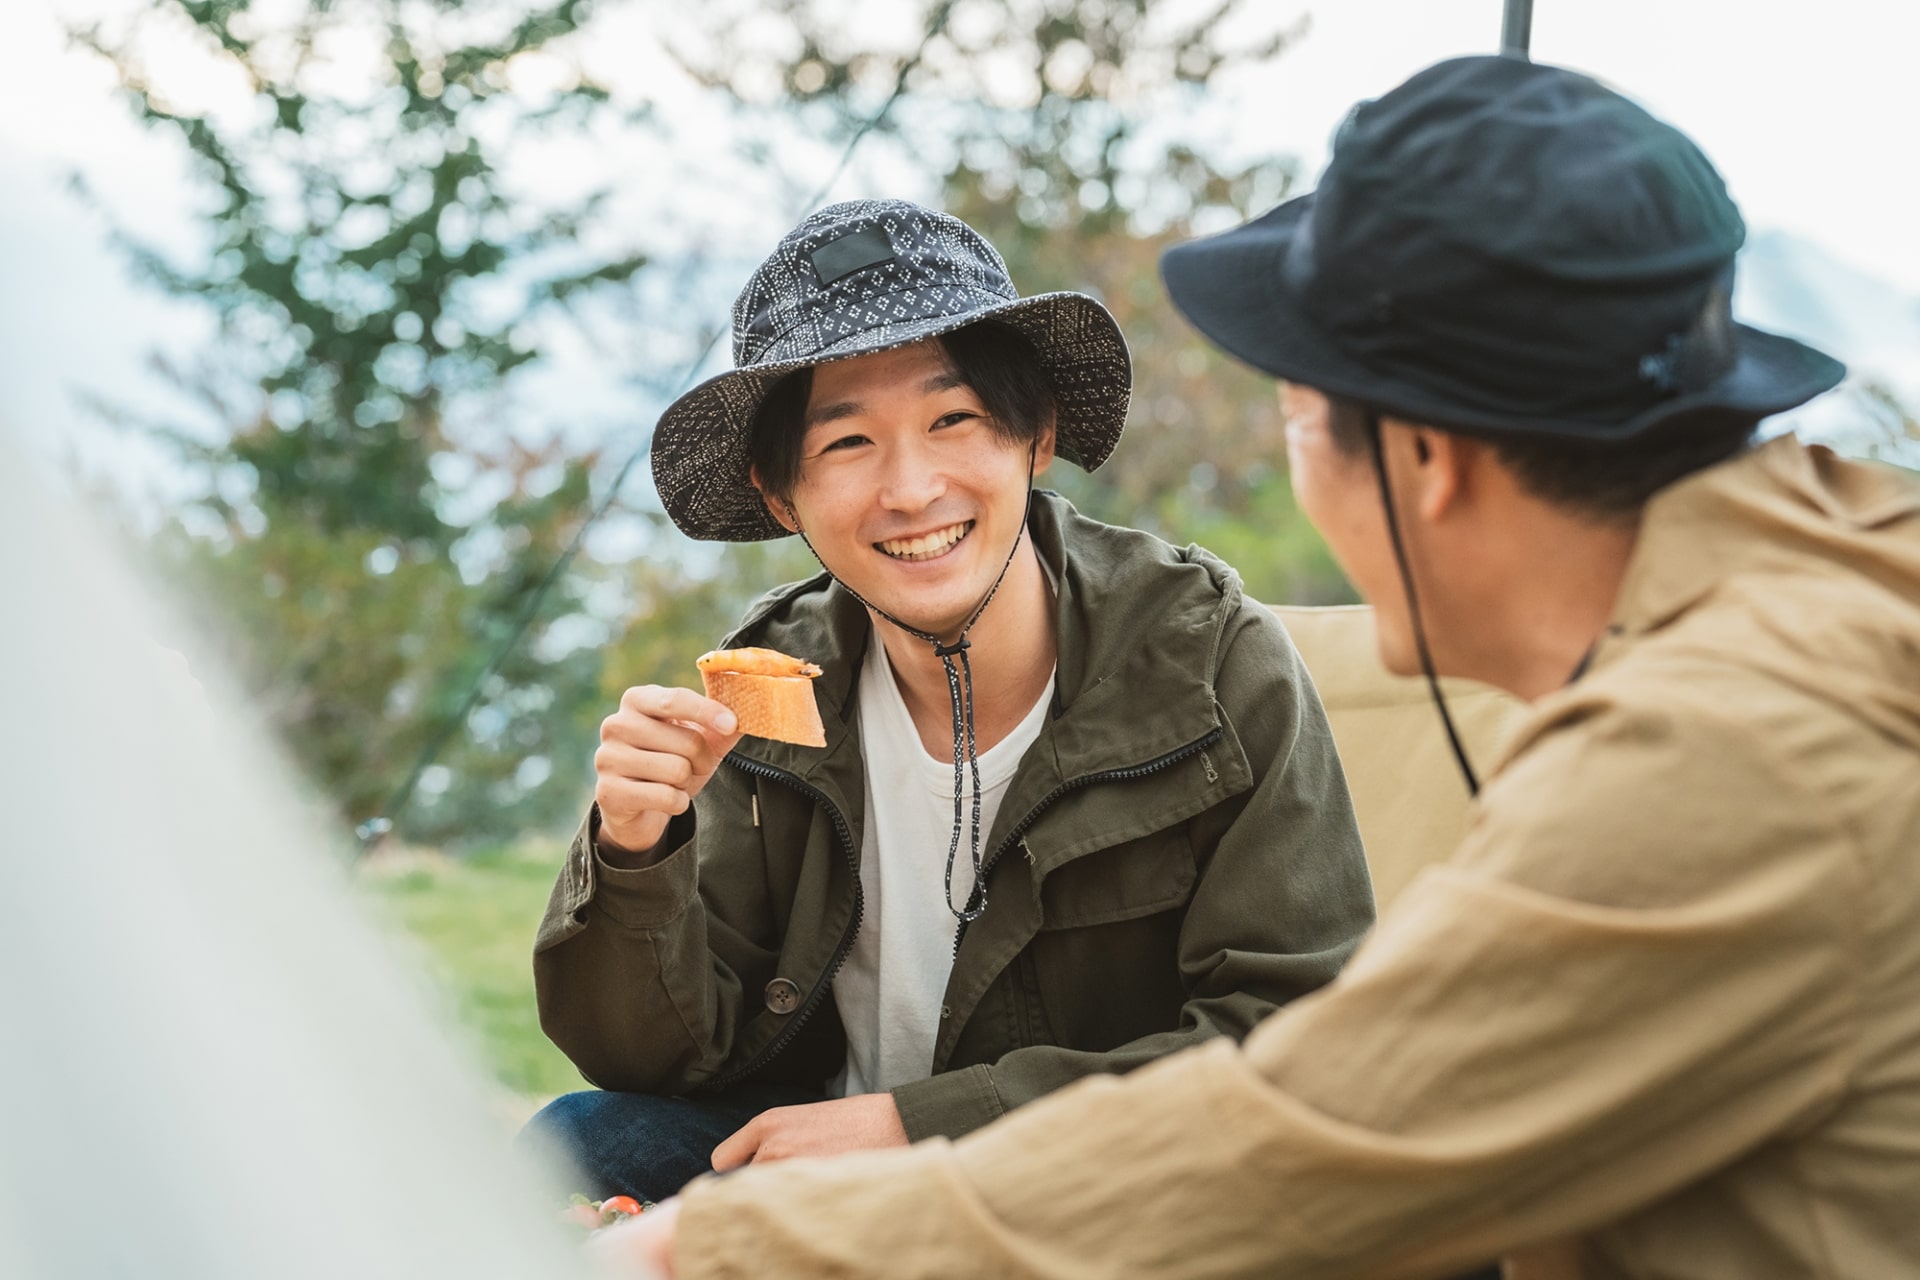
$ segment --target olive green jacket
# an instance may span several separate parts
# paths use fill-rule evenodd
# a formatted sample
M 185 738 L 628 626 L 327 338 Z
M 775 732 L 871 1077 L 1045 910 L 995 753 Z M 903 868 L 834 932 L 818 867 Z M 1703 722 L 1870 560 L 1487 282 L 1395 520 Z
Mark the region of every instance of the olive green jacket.
M 1282 626 L 1267 609 L 1244 599 L 1235 572 L 1208 553 L 1085 519 L 1054 494 L 1032 502 L 1031 533 L 1057 584 L 1058 652 L 1054 711 L 1022 760 L 984 847 L 988 909 L 960 934 L 929 1078 L 893 1090 L 908 1136 L 958 1135 L 1091 1072 L 1123 1072 L 1218 1035 L 1240 1039 L 1277 1007 L 1330 981 L 1373 921 L 1372 897 L 1346 785 L 1319 700 Z M 831 987 L 860 927 L 863 905 L 858 876 L 865 784 L 855 693 L 871 626 L 861 606 L 825 575 L 769 593 L 724 644 L 768 646 L 819 661 L 824 750 L 745 738 L 666 838 L 675 851 L 645 870 L 614 869 L 593 853 L 594 813 L 576 836 L 536 939 L 534 963 L 542 1027 L 590 1080 L 606 1089 L 667 1093 L 713 1091 L 747 1080 L 822 1084 L 841 1068 L 847 1050 Z

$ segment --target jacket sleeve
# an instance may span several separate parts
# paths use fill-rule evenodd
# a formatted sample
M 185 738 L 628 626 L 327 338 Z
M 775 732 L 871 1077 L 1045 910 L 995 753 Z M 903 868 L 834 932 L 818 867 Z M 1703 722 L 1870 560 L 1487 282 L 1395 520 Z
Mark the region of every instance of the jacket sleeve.
M 1225 731 L 1236 738 L 1249 766 L 1254 785 L 1189 820 L 1198 876 L 1178 936 L 1180 976 L 1187 992 L 1179 1027 L 1096 1053 L 1043 1045 L 1016 1049 L 995 1062 L 949 1071 L 892 1090 L 909 1138 L 958 1137 L 1010 1110 L 1092 1073 L 1122 1073 L 1219 1035 L 1241 1040 L 1272 1011 L 1330 982 L 1374 922 L 1373 896 L 1352 805 L 1330 728 L 1314 687 L 1280 621 L 1262 606 L 1241 604 L 1223 627 L 1215 676 L 1216 700 Z
M 1090 1079 L 959 1142 L 770 1169 L 688 1188 L 679 1227 L 678 1273 L 687 1280 L 742 1276 L 1065 1277 L 1116 1265 L 1147 1280 L 1201 1272 L 1302 1277 L 1437 1275 L 1517 1246 L 1611 1224 L 1830 1116 L 1860 1050 L 1859 920 L 1872 914 L 1861 854 L 1832 800 L 1768 757 L 1765 738 L 1698 705 L 1676 716 L 1677 687 L 1656 708 L 1587 707 L 1585 730 L 1530 749 L 1488 787 L 1480 820 L 1452 861 L 1419 876 L 1334 984 L 1267 1021 L 1241 1048 L 1220 1040 L 1124 1079 Z
M 658 863 L 640 870 L 610 867 L 593 850 L 598 813 L 590 811 L 573 841 L 536 936 L 533 961 L 540 1026 L 588 1080 L 604 1089 L 668 1092 L 695 1086 L 715 1074 L 727 1060 L 741 1019 L 742 975 L 771 967 L 775 949 L 762 874 L 739 874 L 725 851 L 760 847 L 749 814 L 751 783 L 737 770 L 722 765 L 698 798 L 692 813 L 672 820 L 664 837 L 674 850 Z

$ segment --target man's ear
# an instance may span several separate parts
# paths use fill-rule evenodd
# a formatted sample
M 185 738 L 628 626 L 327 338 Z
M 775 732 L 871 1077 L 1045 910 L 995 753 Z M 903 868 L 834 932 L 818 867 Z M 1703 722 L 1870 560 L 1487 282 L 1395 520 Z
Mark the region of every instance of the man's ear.
M 1049 411 L 1047 419 L 1035 437 L 1032 471 L 1035 476 L 1043 474 L 1054 458 L 1057 438 L 1055 412 Z
M 803 529 L 798 517 L 786 500 L 771 494 L 763 483 L 756 467 L 749 467 L 749 480 L 761 496 L 769 512 L 777 522 L 792 533 L 802 533 Z
M 1486 446 L 1480 441 L 1424 426 L 1415 426 L 1412 433 L 1420 480 L 1416 508 L 1425 520 L 1436 522 L 1457 511 L 1471 488 L 1471 474 Z
M 1466 486 L 1465 470 L 1471 463 L 1470 450 L 1479 443 L 1415 422 L 1384 415 L 1381 420 L 1382 447 L 1391 460 L 1390 469 L 1396 491 L 1403 495 L 1395 505 L 1429 523 L 1442 519 L 1458 506 Z

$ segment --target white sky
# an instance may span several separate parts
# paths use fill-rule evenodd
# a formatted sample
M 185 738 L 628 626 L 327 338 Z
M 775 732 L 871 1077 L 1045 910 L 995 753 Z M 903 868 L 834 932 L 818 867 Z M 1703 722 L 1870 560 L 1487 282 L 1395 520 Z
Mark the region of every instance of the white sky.
M 1791 230 L 1910 293 L 1920 293 L 1920 13 L 1912 0 L 1535 0 L 1533 56 L 1594 74 L 1691 135 L 1718 165 L 1752 227 Z M 1247 127 L 1247 136 L 1309 159 L 1310 175 L 1324 162 L 1325 144 L 1351 101 L 1380 94 L 1425 65 L 1452 55 L 1496 50 L 1500 34 L 1501 0 L 1284 0 L 1288 11 L 1310 13 L 1311 32 L 1279 65 L 1257 97 L 1264 119 Z
M 1920 94 L 1920 4 L 1907 0 L 1823 0 L 1818 5 L 1759 0 L 1537 0 L 1533 47 L 1536 58 L 1572 65 L 1605 79 L 1695 137 L 1723 171 L 1753 230 L 1788 230 L 1913 298 L 1920 293 Z M 99 225 L 60 186 L 65 169 L 84 167 L 114 206 L 143 221 L 141 229 L 159 242 L 191 243 L 191 222 L 179 170 L 180 148 L 132 125 L 101 65 L 66 48 L 53 14 L 122 0 L 10 0 L 7 39 L 0 42 L 0 429 L 10 423 L 53 448 L 88 438 L 74 393 L 93 390 L 149 399 L 167 394 L 143 368 L 155 346 L 183 353 L 205 338 L 207 324 L 190 309 L 131 284 Z M 1380 94 L 1417 69 L 1447 56 L 1494 50 L 1499 38 L 1501 0 L 1265 0 L 1250 6 L 1261 20 L 1310 15 L 1311 31 L 1274 66 L 1223 85 L 1199 125 L 1236 152 L 1298 155 L 1309 179 L 1319 171 L 1332 129 L 1354 99 Z M 874 7 L 873 30 L 897 36 L 899 6 L 886 0 L 853 0 Z

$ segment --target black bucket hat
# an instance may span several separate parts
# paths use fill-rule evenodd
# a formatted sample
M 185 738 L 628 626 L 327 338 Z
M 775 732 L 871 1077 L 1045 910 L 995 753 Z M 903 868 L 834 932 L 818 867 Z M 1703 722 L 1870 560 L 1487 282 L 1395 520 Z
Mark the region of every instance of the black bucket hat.
M 1092 472 L 1109 457 L 1123 430 L 1132 381 L 1129 353 L 1116 321 L 1098 301 L 1081 293 L 1057 292 L 1020 298 L 997 251 L 960 219 L 904 201 L 878 200 L 832 204 L 803 220 L 756 271 L 733 306 L 734 369 L 709 380 L 672 403 L 657 423 L 652 446 L 653 471 L 663 506 L 680 530 L 697 539 L 742 542 L 784 537 L 789 532 L 770 516 L 749 475 L 749 446 L 754 417 L 768 390 L 785 375 L 801 368 L 904 346 L 992 318 L 1031 340 L 1056 394 L 1056 454 Z
M 1703 409 L 1764 416 L 1797 406 L 1839 383 L 1843 365 L 1799 342 L 1733 322 L 1730 305 L 1734 258 L 1746 229 L 1717 172 L 1692 141 L 1623 97 L 1579 73 L 1508 57 L 1474 57 L 1442 62 L 1349 114 L 1318 189 L 1240 228 L 1168 251 L 1161 270 L 1173 302 L 1215 344 L 1264 372 L 1416 421 L 1477 432 L 1623 441 Z

